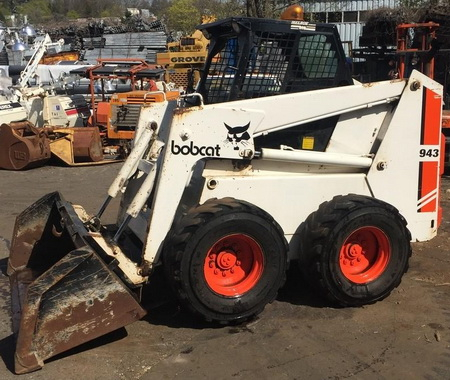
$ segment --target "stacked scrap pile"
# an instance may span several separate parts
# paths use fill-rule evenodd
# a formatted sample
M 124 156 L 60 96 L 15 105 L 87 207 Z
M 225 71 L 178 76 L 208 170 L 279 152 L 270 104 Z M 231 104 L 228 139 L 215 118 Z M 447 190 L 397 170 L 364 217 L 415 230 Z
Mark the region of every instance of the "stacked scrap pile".
M 160 31 L 156 32 L 125 33 L 111 34 L 105 34 L 99 38 L 83 38 L 84 54 L 83 59 L 88 62 L 95 62 L 97 58 L 140 58 L 152 63 L 156 63 L 156 56 L 157 52 L 164 51 L 166 47 L 167 35 L 163 32 Z
M 417 9 L 413 9 L 404 7 L 394 8 L 382 8 L 371 11 L 369 14 L 360 39 L 360 46 L 383 46 L 387 47 L 392 46 L 396 46 L 396 26 L 403 23 L 419 23 L 431 21 L 439 24 L 440 26 L 436 34 L 438 39 L 446 48 L 450 48 L 450 5 L 446 6 L 435 6 Z
M 437 6 L 426 9 L 420 20 L 422 22 L 432 21 L 439 24 L 439 28 L 436 33 L 436 36 L 440 44 L 440 49 L 450 49 L 450 5 L 445 6 Z
M 363 48 L 354 51 L 353 58 L 358 58 L 354 64 L 354 73 L 361 81 L 369 81 L 387 79 L 389 73 L 393 68 L 393 63 L 396 59 L 397 34 L 396 29 L 397 25 L 404 23 L 418 23 L 433 22 L 440 25 L 436 32 L 436 38 L 438 43 L 433 46 L 440 46 L 435 57 L 435 80 L 443 84 L 446 92 L 450 94 L 450 86 L 449 80 L 450 68 L 450 6 L 440 5 L 417 9 L 402 7 L 393 9 L 389 8 L 383 8 L 371 11 L 364 27 L 360 40 L 360 44 Z M 446 94 L 446 103 L 450 101 L 450 96 Z
M 439 46 L 439 50 L 435 58 L 435 80 L 444 85 L 444 93 L 445 109 L 450 109 L 450 16 L 450 5 L 445 6 L 437 6 L 429 8 L 426 10 L 421 19 L 422 22 L 432 21 L 439 24 L 439 27 L 436 32 L 436 36 Z
M 122 22 L 121 20 L 97 21 L 89 21 L 83 24 L 79 23 L 45 30 L 54 41 L 63 38 L 71 50 L 81 51 L 83 60 L 89 63 L 95 63 L 98 58 L 138 58 L 146 60 L 153 63 L 156 61 L 156 53 L 165 49 L 168 41 L 168 33 L 165 25 L 161 20 L 151 21 L 147 21 L 140 17 L 133 17 Z
M 125 23 L 117 25 L 106 26 L 104 29 L 104 34 L 111 34 L 131 32 L 154 32 L 158 31 L 163 32 L 167 34 L 167 28 L 165 24 L 160 20 L 156 20 L 150 22 L 138 17 L 131 19 Z
M 396 25 L 410 21 L 409 9 L 399 8 L 380 8 L 369 12 L 367 22 L 363 27 L 359 42 L 361 49 L 353 49 L 352 56 L 354 60 L 353 69 L 353 73 L 357 79 L 363 82 L 367 82 L 384 80 L 389 78 L 389 73 L 393 68 L 391 63 L 394 57 L 396 46 Z
M 412 22 L 411 10 L 404 8 L 380 8 L 370 12 L 366 23 L 363 27 L 362 34 L 360 38 L 360 46 L 383 46 L 385 47 L 396 46 L 396 26 L 401 23 Z

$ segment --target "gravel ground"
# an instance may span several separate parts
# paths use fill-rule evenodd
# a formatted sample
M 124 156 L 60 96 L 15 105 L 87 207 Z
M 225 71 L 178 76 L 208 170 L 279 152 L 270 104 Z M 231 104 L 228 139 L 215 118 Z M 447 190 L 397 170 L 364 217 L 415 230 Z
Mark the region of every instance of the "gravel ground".
M 29 374 L 17 376 L 12 373 L 14 344 L 10 324 L 9 284 L 5 275 L 6 263 L 15 217 L 25 208 L 44 194 L 56 190 L 61 191 L 67 200 L 84 205 L 88 212 L 93 213 L 99 208 L 109 185 L 121 165 L 109 165 L 87 168 L 67 168 L 48 166 L 24 172 L 0 171 L 0 267 L 3 272 L 0 277 L 0 379 L 20 379 L 120 379 L 261 379 L 450 379 L 450 253 L 448 247 L 450 232 L 450 178 L 444 177 L 442 183 L 442 204 L 444 208 L 444 220 L 437 237 L 430 242 L 414 244 L 410 267 L 401 284 L 388 298 L 373 305 L 357 308 L 330 308 L 304 284 L 295 270 L 290 271 L 287 283 L 276 301 L 269 305 L 257 319 L 243 325 L 217 328 L 199 323 L 180 311 L 173 300 L 151 304 L 149 315 L 142 320 L 83 346 L 48 361 L 42 370 Z M 105 217 L 106 221 L 113 222 L 118 204 L 114 203 Z

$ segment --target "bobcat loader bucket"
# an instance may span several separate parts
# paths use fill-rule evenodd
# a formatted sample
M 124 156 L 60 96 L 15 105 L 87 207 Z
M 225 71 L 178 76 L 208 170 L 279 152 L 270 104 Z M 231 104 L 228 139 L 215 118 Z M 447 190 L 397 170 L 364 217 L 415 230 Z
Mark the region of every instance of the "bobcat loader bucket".
M 139 303 L 136 296 L 113 271 L 114 260 L 105 260 L 100 249 L 91 238 L 71 204 L 65 201 L 57 191 L 45 196 L 29 207 L 18 216 L 15 225 L 8 265 L 12 297 L 13 329 L 16 338 L 15 361 L 15 371 L 18 375 L 42 368 L 44 360 L 142 318 L 146 313 Z

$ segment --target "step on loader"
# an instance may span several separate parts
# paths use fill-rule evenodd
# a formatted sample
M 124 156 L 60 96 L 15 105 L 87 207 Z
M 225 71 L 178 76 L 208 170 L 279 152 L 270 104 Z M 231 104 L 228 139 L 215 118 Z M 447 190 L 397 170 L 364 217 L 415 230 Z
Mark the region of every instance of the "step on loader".
M 87 215 L 82 207 L 73 205 L 57 192 L 48 194 L 21 213 L 16 220 L 8 266 L 11 283 L 14 330 L 16 335 L 15 372 L 24 373 L 41 368 L 48 358 L 143 317 L 147 311 L 140 304 L 141 287 L 152 280 L 154 269 L 161 265 L 179 302 L 188 310 L 207 321 L 226 323 L 245 321 L 261 312 L 274 299 L 285 280 L 288 264 L 297 262 L 305 278 L 333 305 L 357 306 L 380 301 L 399 285 L 411 254 L 410 241 L 427 241 L 436 235 L 441 218 L 439 185 L 443 154 L 441 132 L 442 86 L 416 70 L 409 78 L 362 84 L 352 80 L 336 27 L 295 20 L 271 20 L 234 17 L 199 26 L 210 41 L 208 56 L 195 92 L 183 96 L 180 100 L 157 102 L 142 110 L 132 149 L 96 215 Z M 101 216 L 113 198 L 121 196 L 121 206 L 115 230 L 105 229 Z

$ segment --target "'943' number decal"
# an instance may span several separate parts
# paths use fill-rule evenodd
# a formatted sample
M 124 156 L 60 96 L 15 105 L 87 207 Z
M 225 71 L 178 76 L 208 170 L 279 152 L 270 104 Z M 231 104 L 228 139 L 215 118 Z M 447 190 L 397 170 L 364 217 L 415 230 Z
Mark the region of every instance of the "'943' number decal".
M 439 155 L 439 149 L 420 149 L 419 154 L 420 157 L 438 157 Z

